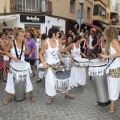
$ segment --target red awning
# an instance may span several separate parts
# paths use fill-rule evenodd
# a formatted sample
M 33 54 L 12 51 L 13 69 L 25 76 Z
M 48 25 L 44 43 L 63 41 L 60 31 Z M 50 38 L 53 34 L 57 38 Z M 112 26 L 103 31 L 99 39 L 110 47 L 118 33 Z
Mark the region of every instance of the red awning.
M 90 26 L 97 29 L 97 30 L 101 30 L 101 28 L 92 24 L 87 23 L 83 22 L 83 24 Z

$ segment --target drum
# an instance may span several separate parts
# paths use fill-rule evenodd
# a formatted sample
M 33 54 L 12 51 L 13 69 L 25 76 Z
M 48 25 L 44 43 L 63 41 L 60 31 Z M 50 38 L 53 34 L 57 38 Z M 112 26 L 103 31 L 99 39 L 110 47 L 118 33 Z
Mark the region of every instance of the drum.
M 105 61 L 103 61 L 99 59 L 92 59 L 94 60 L 90 60 L 89 69 L 89 76 L 99 76 L 104 75 L 104 71 L 107 65 L 107 62 Z
M 38 67 L 40 69 L 39 74 L 39 78 L 41 79 L 45 78 L 46 74 L 46 72 L 44 68 L 42 63 L 40 63 Z
M 110 103 L 108 91 L 107 77 L 105 69 L 107 65 L 107 63 L 105 60 L 104 62 L 98 59 L 94 60 L 96 59 L 92 60 L 91 59 L 89 66 L 90 66 L 89 69 L 89 75 L 92 76 L 93 84 L 96 95 L 97 100 L 99 105 L 104 106 L 109 104 Z
M 73 64 L 77 67 L 85 67 L 89 66 L 89 60 L 84 58 L 78 57 L 74 57 L 74 60 L 77 61 Z
M 69 86 L 69 82 L 70 74 L 69 74 L 65 71 L 58 71 L 57 73 L 56 71 L 55 78 L 55 87 L 57 91 L 63 92 L 67 91 Z
M 30 64 L 28 62 L 22 61 L 18 61 L 20 62 L 15 62 L 11 64 L 11 68 L 13 76 L 13 78 L 15 85 L 15 96 L 14 97 L 15 101 L 18 101 L 19 102 L 24 100 L 25 98 L 25 93 L 26 83 L 27 75 L 30 75 L 31 69 L 30 68 Z
M 69 56 L 65 54 L 62 54 L 62 58 L 63 57 L 65 62 L 64 69 L 67 70 L 71 70 L 71 58 L 69 58 Z
M 9 61 L 9 57 L 7 55 L 3 55 L 3 60 L 5 61 Z

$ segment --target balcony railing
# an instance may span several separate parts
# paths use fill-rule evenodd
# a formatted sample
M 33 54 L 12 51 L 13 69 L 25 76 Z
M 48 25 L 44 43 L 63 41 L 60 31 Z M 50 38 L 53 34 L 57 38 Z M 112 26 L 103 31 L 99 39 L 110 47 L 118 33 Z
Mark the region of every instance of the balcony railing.
M 11 12 L 24 12 L 39 13 L 44 13 L 42 12 L 50 14 L 52 13 L 52 2 L 50 2 L 46 0 L 9 0 L 11 1 L 10 4 L 10 8 Z

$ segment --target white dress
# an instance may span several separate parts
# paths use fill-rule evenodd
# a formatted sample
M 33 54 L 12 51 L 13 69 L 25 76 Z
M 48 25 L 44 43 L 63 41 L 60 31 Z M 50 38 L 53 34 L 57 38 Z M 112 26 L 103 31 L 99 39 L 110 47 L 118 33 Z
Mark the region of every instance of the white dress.
M 119 78 L 115 78 L 108 76 L 108 84 L 109 98 L 111 100 L 115 100 L 113 101 L 117 100 L 120 94 L 120 76 Z M 120 66 L 120 57 L 119 57 L 115 59 L 108 69 L 112 69 L 119 68 Z M 118 52 L 112 47 L 112 46 L 111 44 L 110 47 L 110 54 L 114 54 Z
M 45 93 L 49 96 L 55 96 L 56 95 L 55 82 L 55 76 L 53 72 L 50 68 L 48 68 L 45 80 Z M 59 44 L 57 40 L 56 41 L 57 46 L 54 48 L 51 47 L 49 42 L 49 38 L 47 41 L 48 45 L 48 47 L 45 51 L 46 57 L 46 63 L 49 64 L 55 64 L 60 62 L 59 55 L 58 57 Z
M 14 86 L 15 84 L 13 78 L 13 73 L 8 73 L 7 83 L 6 86 L 5 91 L 8 93 L 15 94 L 15 90 Z M 33 90 L 33 88 L 30 78 L 30 74 L 28 73 L 26 81 L 26 91 L 27 93 Z M 16 57 L 16 55 L 14 47 L 12 49 L 11 47 L 10 54 L 15 57 Z M 21 57 L 21 61 L 24 61 L 24 52 L 23 52 Z M 16 46 L 17 52 L 18 50 L 18 55 L 20 55 L 21 51 L 21 49 L 18 49 Z M 11 60 L 10 65 L 13 65 L 11 64 L 15 61 L 13 60 Z M 25 50 L 25 46 L 24 45 L 23 50 Z
M 85 85 L 86 83 L 86 72 L 85 68 L 76 67 L 72 67 L 71 69 L 70 80 L 70 87 L 75 87 L 73 86 L 77 87 L 79 85 Z M 73 50 L 71 50 L 71 54 L 75 57 L 81 57 L 80 52 L 80 46 L 79 44 L 79 48 L 76 48 L 75 44 L 73 42 L 74 46 Z

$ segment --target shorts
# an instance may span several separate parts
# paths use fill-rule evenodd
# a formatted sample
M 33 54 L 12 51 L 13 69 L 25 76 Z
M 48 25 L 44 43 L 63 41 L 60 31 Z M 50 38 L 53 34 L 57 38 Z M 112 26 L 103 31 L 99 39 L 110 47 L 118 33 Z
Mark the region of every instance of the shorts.
M 35 65 L 35 61 L 37 60 L 33 60 L 25 59 L 26 62 L 30 63 L 30 65 Z

